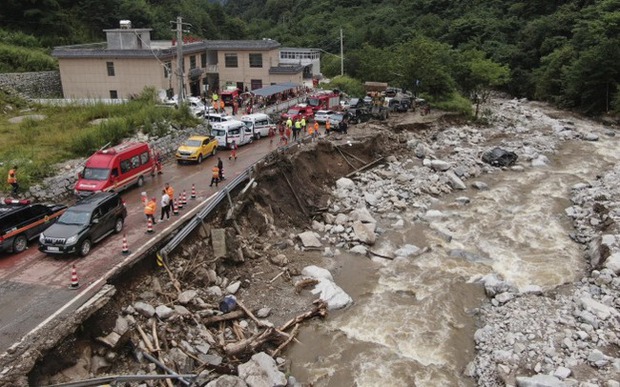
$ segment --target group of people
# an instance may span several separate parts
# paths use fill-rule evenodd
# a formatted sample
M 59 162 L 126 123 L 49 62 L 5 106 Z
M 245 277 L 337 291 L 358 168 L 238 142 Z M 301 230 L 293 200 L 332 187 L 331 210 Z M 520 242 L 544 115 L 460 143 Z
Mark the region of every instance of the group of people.
M 168 183 L 167 182 L 162 190 L 160 202 L 160 217 L 159 222 L 164 221 L 164 216 L 168 221 L 170 218 L 170 212 L 173 212 L 174 198 L 174 188 Z M 157 209 L 157 200 L 155 196 L 150 199 L 148 199 L 146 192 L 142 192 L 142 200 L 144 207 L 144 213 L 147 220 L 151 220 L 152 224 L 157 224 L 155 217 Z

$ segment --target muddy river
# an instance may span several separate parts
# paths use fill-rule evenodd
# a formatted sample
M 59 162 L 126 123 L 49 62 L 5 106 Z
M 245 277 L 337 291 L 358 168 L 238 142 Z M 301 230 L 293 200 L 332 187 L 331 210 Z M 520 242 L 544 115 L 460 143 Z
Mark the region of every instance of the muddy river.
M 551 163 L 544 167 L 532 167 L 526 162 L 522 171 L 506 170 L 480 176 L 474 180 L 488 184 L 489 190 L 466 189 L 443 197 L 432 205 L 445 216 L 430 222 L 418 219 L 410 211 L 402 214 L 407 221 L 403 230 L 390 230 L 388 219 L 382 227 L 387 231 L 379 236 L 376 248 L 409 244 L 431 250 L 414 258 L 390 260 L 342 254 L 333 259 L 331 268 L 339 285 L 353 297 L 355 304 L 345 310 L 332 313 L 326 321 L 308 324 L 299 337 L 300 343 L 289 349 L 288 356 L 292 361 L 292 372 L 300 381 L 320 386 L 473 386 L 477 382 L 462 375 L 463 370 L 475 355 L 473 335 L 476 329 L 476 308 L 488 301 L 481 286 L 474 281 L 494 271 L 521 289 L 528 285 L 537 285 L 545 289 L 579 279 L 585 268 L 583 247 L 568 238 L 573 226 L 563 210 L 570 205 L 570 190 L 573 185 L 595 179 L 597 173 L 618 162 L 617 138 L 601 135 L 597 142 L 571 140 L 560 143 L 556 153 L 547 155 Z M 471 200 L 468 204 L 458 204 L 456 198 L 465 196 Z

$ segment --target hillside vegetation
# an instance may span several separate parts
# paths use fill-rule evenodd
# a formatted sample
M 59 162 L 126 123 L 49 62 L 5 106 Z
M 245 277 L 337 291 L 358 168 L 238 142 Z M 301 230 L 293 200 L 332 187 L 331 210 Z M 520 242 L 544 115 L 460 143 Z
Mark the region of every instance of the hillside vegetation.
M 13 31 L 20 31 L 36 36 L 42 47 L 102 40 L 102 29 L 117 27 L 119 19 L 130 19 L 135 27 L 153 28 L 153 39 L 168 39 L 172 37 L 170 22 L 182 15 L 192 35 L 209 39 L 249 39 L 272 38 L 286 46 L 315 47 L 330 53 L 323 56 L 322 71 L 328 78 L 340 74 L 340 29 L 344 36 L 344 73 L 358 80 L 386 81 L 418 92 L 436 101 L 449 100 L 457 93 L 470 98 L 483 98 L 489 88 L 498 88 L 517 96 L 553 102 L 559 106 L 597 115 L 611 111 L 620 112 L 619 82 L 620 76 L 620 0 L 561 0 L 549 1 L 527 0 L 466 0 L 230 0 L 224 3 L 202 0 L 111 0 L 104 2 L 61 0 L 34 2 L 6 0 L 0 13 L 0 24 Z

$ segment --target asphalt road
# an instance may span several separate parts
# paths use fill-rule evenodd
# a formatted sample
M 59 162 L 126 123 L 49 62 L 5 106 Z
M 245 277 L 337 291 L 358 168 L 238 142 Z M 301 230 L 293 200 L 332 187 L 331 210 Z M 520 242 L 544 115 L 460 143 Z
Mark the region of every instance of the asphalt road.
M 46 321 L 66 310 L 76 309 L 103 286 L 108 278 L 120 267 L 136 259 L 162 238 L 184 224 L 201 205 L 210 201 L 213 194 L 220 190 L 238 174 L 276 148 L 277 137 L 273 145 L 265 138 L 237 149 L 237 160 L 228 160 L 229 151 L 220 151 L 213 157 L 208 158 L 200 165 L 193 164 L 179 165 L 174 160 L 164 165 L 163 174 L 148 179 L 142 188 L 134 187 L 122 193 L 128 212 L 123 233 L 110 236 L 98 243 L 87 257 L 81 258 L 73 256 L 48 256 L 38 251 L 38 241 L 29 243 L 29 248 L 20 254 L 10 254 L 0 253 L 0 353 L 4 352 L 34 329 L 44 333 Z M 145 190 L 150 197 L 156 196 L 158 204 L 165 182 L 172 184 L 177 198 L 185 190 L 188 204 L 180 210 L 179 216 L 171 216 L 170 221 L 159 222 L 153 226 L 154 233 L 147 233 L 140 193 Z M 223 161 L 226 180 L 217 189 L 209 187 L 212 167 L 216 164 L 218 155 Z M 75 263 L 79 286 L 78 290 L 70 289 L 72 268 Z M 130 255 L 122 255 L 122 234 L 126 234 Z M 196 186 L 197 199 L 190 199 L 192 184 Z

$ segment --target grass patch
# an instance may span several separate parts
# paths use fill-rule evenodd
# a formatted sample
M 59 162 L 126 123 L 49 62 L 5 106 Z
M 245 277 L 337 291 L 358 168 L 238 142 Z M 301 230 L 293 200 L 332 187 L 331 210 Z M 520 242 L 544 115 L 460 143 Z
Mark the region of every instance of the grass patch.
M 6 181 L 8 170 L 18 164 L 18 181 L 21 187 L 26 189 L 30 186 L 41 182 L 43 178 L 54 174 L 53 165 L 69 159 L 88 156 L 106 144 L 115 145 L 132 136 L 139 131 L 154 136 L 164 136 L 169 129 L 168 122 L 176 127 L 195 126 L 200 122 L 192 116 L 188 109 L 172 109 L 158 107 L 150 90 L 146 90 L 139 98 L 123 104 L 111 105 L 100 103 L 88 106 L 51 106 L 29 105 L 5 94 L 0 94 L 0 107 L 9 105 L 21 108 L 29 107 L 27 112 L 15 110 L 6 115 L 0 116 L 0 133 L 2 140 L 0 144 L 0 173 L 4 183 L 0 191 L 9 192 L 9 187 Z M 32 114 L 43 115 L 47 118 L 41 120 L 24 119 L 20 124 L 8 122 L 11 117 Z M 92 124 L 100 118 L 100 123 Z
M 460 94 L 454 91 L 446 100 L 436 101 L 432 101 L 431 105 L 433 109 L 437 109 L 447 111 L 459 113 L 463 115 L 468 118 L 472 118 L 473 116 L 472 104 L 470 100 L 464 97 Z

